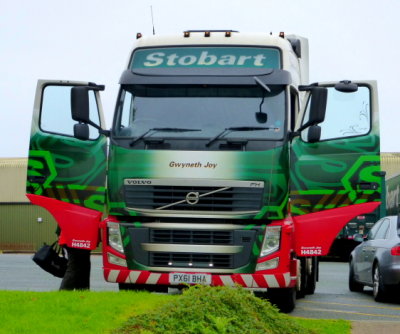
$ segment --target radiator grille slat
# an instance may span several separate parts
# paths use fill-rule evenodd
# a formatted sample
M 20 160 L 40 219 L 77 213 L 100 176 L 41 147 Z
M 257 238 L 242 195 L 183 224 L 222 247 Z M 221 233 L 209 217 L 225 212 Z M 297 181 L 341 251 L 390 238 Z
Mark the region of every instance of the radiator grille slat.
M 229 212 L 240 211 L 259 211 L 262 205 L 263 188 L 251 187 L 224 187 L 198 186 L 148 185 L 124 185 L 124 196 L 127 207 L 140 209 L 155 210 L 159 208 L 163 208 L 163 210 L 200 211 L 208 211 L 212 212 L 219 211 Z M 185 199 L 189 193 L 197 193 L 199 197 L 196 203 L 190 203 Z
M 167 244 L 165 243 L 188 244 L 205 244 L 226 245 L 233 244 L 233 231 L 217 231 L 175 230 L 153 229 L 150 235 L 150 242 L 156 243 L 160 243 Z

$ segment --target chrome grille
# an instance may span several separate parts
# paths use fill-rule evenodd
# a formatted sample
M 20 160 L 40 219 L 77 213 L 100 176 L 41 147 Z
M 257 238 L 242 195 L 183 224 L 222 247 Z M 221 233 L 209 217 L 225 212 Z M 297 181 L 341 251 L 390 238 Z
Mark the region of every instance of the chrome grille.
M 124 196 L 127 207 L 133 209 L 154 210 L 197 211 L 220 212 L 252 212 L 260 210 L 262 203 L 262 199 L 264 186 L 263 182 L 240 181 L 224 182 L 216 182 L 209 181 L 210 185 L 204 184 L 183 185 L 182 180 L 178 185 L 164 184 L 159 184 L 153 180 L 149 180 L 149 184 L 134 184 L 125 182 L 124 187 Z M 166 183 L 165 181 L 159 183 Z
M 160 229 L 151 229 L 150 242 L 157 243 L 165 243 L 188 244 L 207 244 L 211 245 L 232 244 L 233 242 L 233 231 L 218 231 L 196 230 L 182 230 Z

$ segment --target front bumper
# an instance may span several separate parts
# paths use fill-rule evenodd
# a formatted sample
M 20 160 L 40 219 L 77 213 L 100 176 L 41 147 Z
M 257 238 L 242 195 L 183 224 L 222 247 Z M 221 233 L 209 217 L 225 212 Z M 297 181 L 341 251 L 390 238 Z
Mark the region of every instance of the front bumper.
M 235 286 L 237 285 L 248 288 L 281 288 L 294 287 L 296 284 L 296 275 L 293 275 L 289 272 L 282 272 L 284 273 L 268 274 L 240 274 L 222 275 L 212 274 L 211 286 Z M 170 273 L 162 273 L 146 271 L 140 271 L 124 269 L 114 269 L 104 268 L 104 277 L 106 281 L 116 283 L 138 284 L 161 285 L 171 286 L 172 287 L 177 285 L 170 284 Z

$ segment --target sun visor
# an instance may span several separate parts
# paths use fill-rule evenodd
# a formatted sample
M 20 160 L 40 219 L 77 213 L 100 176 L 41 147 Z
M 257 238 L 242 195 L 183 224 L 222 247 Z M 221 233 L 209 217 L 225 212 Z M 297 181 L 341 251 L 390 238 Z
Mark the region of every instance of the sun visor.
M 212 69 L 182 68 L 177 68 L 172 71 L 169 69 L 143 69 L 127 70 L 123 72 L 119 82 L 122 85 L 139 84 L 170 85 L 199 84 L 226 85 L 256 85 L 255 76 L 267 85 L 289 85 L 292 81 L 291 76 L 289 72 L 281 69 L 236 69 L 226 69 L 216 68 Z

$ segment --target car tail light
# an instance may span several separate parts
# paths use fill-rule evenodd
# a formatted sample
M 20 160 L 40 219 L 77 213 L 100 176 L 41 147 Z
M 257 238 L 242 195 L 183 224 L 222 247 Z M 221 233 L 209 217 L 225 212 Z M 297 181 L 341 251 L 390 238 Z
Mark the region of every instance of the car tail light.
M 400 245 L 398 245 L 394 247 L 391 249 L 391 254 L 395 256 L 400 256 Z

